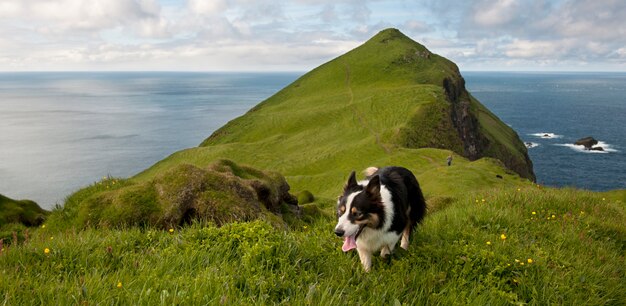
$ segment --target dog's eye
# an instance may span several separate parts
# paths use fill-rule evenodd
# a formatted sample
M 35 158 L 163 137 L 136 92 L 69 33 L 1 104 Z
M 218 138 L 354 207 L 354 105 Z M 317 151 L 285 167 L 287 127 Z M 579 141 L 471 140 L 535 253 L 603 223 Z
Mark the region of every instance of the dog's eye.
M 358 212 L 354 212 L 353 215 L 354 217 L 358 219 L 358 218 L 362 218 L 364 214 L 362 212 L 356 211 Z

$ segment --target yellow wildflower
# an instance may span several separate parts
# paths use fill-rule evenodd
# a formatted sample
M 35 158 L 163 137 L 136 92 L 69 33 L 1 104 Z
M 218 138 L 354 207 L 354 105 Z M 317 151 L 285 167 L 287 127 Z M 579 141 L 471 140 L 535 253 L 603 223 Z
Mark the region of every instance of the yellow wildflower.
M 487 245 L 491 245 L 491 242 L 489 241 L 486 242 Z
M 485 199 L 482 199 L 482 202 L 485 202 Z
M 536 215 L 536 212 L 534 211 L 533 210 L 532 215 Z
M 45 254 L 49 254 L 50 253 L 50 249 L 49 248 L 45 248 L 44 251 Z
M 520 265 L 523 266 L 524 264 L 524 262 L 520 262 Z
M 521 191 L 521 188 L 518 188 L 517 190 L 518 192 Z
M 556 217 L 553 213 L 552 218 L 553 219 L 557 218 Z
M 169 230 L 170 233 L 173 233 L 174 231 L 173 227 L 172 229 L 171 227 Z
M 521 262 L 517 259 L 515 259 L 515 262 L 517 263 Z
M 44 225 L 41 226 L 42 229 L 46 227 L 45 223 Z
M 533 260 L 530 258 L 528 258 L 527 261 L 530 265 L 531 264 L 533 263 Z
M 117 288 L 122 288 L 122 284 L 123 283 L 119 282 L 118 281 Z
M 50 240 L 54 240 L 54 237 L 52 236 L 51 235 Z
M 603 196 L 602 200 L 605 201 L 606 200 Z
M 506 240 L 506 238 L 507 238 L 505 234 L 503 234 L 505 233 L 501 234 L 500 238 L 502 239 L 500 240 Z

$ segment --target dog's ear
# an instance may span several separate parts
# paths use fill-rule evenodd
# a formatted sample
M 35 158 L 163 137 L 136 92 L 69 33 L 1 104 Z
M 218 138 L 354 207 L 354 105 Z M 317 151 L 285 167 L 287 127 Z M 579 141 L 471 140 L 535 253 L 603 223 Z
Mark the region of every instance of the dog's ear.
M 356 176 L 355 171 L 352 171 L 348 180 L 348 181 L 344 187 L 344 191 L 347 191 L 353 187 L 357 186 Z
M 366 188 L 366 192 L 369 196 L 373 196 L 376 197 L 380 196 L 380 179 L 379 175 L 375 175 L 375 176 L 371 178 Z

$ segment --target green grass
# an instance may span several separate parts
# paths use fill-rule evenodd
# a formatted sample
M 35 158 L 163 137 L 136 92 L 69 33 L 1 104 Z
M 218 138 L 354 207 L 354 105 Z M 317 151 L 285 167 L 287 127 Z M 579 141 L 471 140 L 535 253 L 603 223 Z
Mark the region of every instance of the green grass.
M 56 208 L 51 217 L 49 224 L 59 229 L 70 227 L 82 228 L 89 227 L 109 228 L 134 226 L 168 228 L 185 225 L 193 220 L 209 221 L 219 225 L 235 221 L 245 221 L 259 219 L 273 220 L 279 223 L 283 222 L 270 212 L 281 212 L 283 202 L 289 201 L 288 186 L 284 178 L 278 172 L 262 171 L 249 167 L 239 165 L 229 160 L 217 160 L 207 167 L 201 168 L 187 164 L 181 164 L 157 176 L 151 180 L 143 182 L 108 177 L 76 192 L 67 199 L 64 206 Z
M 393 304 L 523 304 L 614 305 L 626 302 L 625 262 L 626 240 L 624 203 L 601 194 L 567 189 L 561 190 L 529 187 L 489 189 L 460 197 L 445 207 L 434 207 L 412 240 L 409 251 L 397 250 L 388 261 L 375 257 L 372 273 L 364 273 L 354 252 L 345 254 L 340 251 L 341 241 L 333 235 L 334 221 L 332 200 L 304 205 L 305 211 L 317 213 L 291 224 L 289 230 L 280 230 L 264 221 L 233 223 L 220 227 L 196 223 L 173 231 L 146 228 L 69 230 L 57 231 L 47 228 L 36 229 L 28 242 L 6 248 L 0 256 L 0 301 L 4 304 L 218 304 Z

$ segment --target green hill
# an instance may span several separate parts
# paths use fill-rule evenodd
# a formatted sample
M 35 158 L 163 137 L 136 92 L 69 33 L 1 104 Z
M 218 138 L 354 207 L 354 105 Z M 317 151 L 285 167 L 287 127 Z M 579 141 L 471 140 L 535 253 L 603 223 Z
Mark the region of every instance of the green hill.
M 468 94 L 456 65 L 448 60 L 433 53 L 393 28 L 381 32 L 359 47 L 311 71 L 246 113 L 215 132 L 198 147 L 178 152 L 135 177 L 140 180 L 145 180 L 180 163 L 191 163 L 202 167 L 218 158 L 226 158 L 263 169 L 272 169 L 283 173 L 294 190 L 308 189 L 314 193 L 329 197 L 334 196 L 349 171 L 375 165 L 403 164 L 421 176 L 431 171 L 448 172 L 442 167 L 450 151 L 474 161 L 482 157 L 492 157 L 503 162 L 505 166 L 523 177 L 534 180 L 534 173 L 525 147 L 515 132 Z M 455 172 L 474 172 L 476 167 L 457 159 Z M 504 171 L 495 166 L 479 170 L 486 172 L 473 175 L 492 177 Z M 444 185 L 449 177 L 445 176 L 434 178 Z
M 311 192 L 313 197 L 335 198 L 347 174 L 370 166 L 401 165 L 411 169 L 422 183 L 427 198 L 451 198 L 477 188 L 524 185 L 535 179 L 525 146 L 515 132 L 468 94 L 457 66 L 450 61 L 431 52 L 395 29 L 388 29 L 381 32 L 357 48 L 309 72 L 271 97 L 216 131 L 198 147 L 177 152 L 133 178 L 115 186 L 115 190 L 102 190 L 94 186 L 78 192 L 66 202 L 64 216 L 74 224 L 111 224 L 112 220 L 102 221 L 102 211 L 127 212 L 139 219 L 131 222 L 115 217 L 119 224 L 172 224 L 161 216 L 164 199 L 154 194 L 154 183 L 185 164 L 204 169 L 217 160 L 228 159 L 237 164 L 276 171 L 284 175 L 294 193 Z M 454 167 L 448 168 L 445 163 L 448 155 L 455 155 Z

